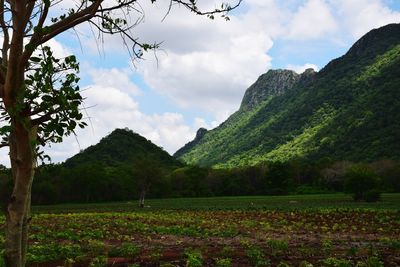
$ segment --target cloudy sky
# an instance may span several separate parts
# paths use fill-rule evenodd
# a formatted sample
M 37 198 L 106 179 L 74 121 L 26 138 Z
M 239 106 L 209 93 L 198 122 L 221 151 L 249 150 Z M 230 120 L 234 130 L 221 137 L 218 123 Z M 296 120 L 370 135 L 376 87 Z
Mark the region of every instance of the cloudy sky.
M 95 144 L 114 129 L 127 127 L 144 136 L 163 148 L 171 154 L 193 138 L 199 127 L 214 128 L 238 108 L 246 88 L 269 69 L 287 68 L 300 72 L 309 67 L 319 70 L 331 60 L 344 54 L 357 39 L 373 28 L 400 21 L 400 0 L 245 0 L 230 16 L 230 21 L 218 18 L 212 20 L 191 14 L 182 7 L 173 6 L 169 15 L 163 20 L 168 8 L 168 0 L 158 0 L 154 5 L 147 0 L 141 0 L 141 7 L 145 15 L 142 22 L 132 31 L 140 40 L 151 43 L 162 42 L 159 51 L 145 54 L 143 60 L 132 63 L 127 50 L 118 36 L 103 36 L 100 40 L 88 25 L 83 25 L 52 40 L 50 44 L 59 57 L 75 53 L 80 61 L 82 94 L 86 97 L 85 104 L 89 127 L 77 131 L 77 136 L 66 138 L 63 144 L 54 144 L 46 150 L 54 162 L 62 161 L 89 146 Z M 218 0 L 197 0 L 203 8 L 217 7 Z M 75 4 L 73 0 L 62 1 L 61 10 Z M 2 151 L 1 162 L 8 165 L 6 151 Z M 234 4 L 234 0 L 225 0 Z

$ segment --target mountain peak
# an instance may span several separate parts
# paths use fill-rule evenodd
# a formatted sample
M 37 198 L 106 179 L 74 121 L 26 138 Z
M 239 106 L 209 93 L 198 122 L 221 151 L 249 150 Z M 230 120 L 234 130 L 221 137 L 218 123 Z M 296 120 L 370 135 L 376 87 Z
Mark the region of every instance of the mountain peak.
M 83 163 L 94 162 L 109 166 L 117 166 L 123 163 L 131 164 L 138 159 L 146 157 L 153 159 L 162 165 L 169 166 L 177 166 L 181 164 L 160 147 L 154 144 L 149 140 L 135 132 L 127 128 L 122 129 L 116 129 L 106 136 L 101 139 L 100 142 L 87 148 L 76 155 L 68 159 L 64 164 L 67 167 L 73 167 Z
M 291 70 L 278 69 L 276 70 L 270 70 L 266 73 L 260 76 L 254 84 L 249 87 L 246 91 L 243 99 L 241 105 L 241 109 L 252 109 L 260 103 L 272 96 L 280 95 L 293 88 L 293 87 L 299 80 L 301 75 Z
M 187 152 L 199 143 L 207 132 L 208 132 L 208 130 L 204 128 L 199 128 L 194 139 L 186 144 L 180 149 L 175 152 L 173 156 L 176 158 L 180 158 L 179 157 Z
M 199 140 L 206 134 L 208 130 L 202 127 L 203 128 L 199 128 L 197 131 L 196 135 L 195 140 Z
M 383 54 L 395 46 L 400 44 L 400 23 L 396 24 L 389 24 L 385 26 L 372 30 L 366 34 L 357 41 L 353 45 L 346 54 L 338 58 L 333 60 L 326 65 L 320 72 L 323 73 L 329 72 L 337 68 L 342 68 L 337 64 L 347 64 L 350 62 L 361 61 L 365 64 L 369 64 L 373 62 L 376 57 Z
M 387 50 L 386 46 L 390 46 L 394 44 L 398 44 L 400 37 L 400 24 L 388 24 L 388 25 L 372 30 L 366 34 L 355 43 L 350 49 L 346 55 L 359 56 L 366 52 L 377 52 L 378 45 L 383 46 L 383 50 Z

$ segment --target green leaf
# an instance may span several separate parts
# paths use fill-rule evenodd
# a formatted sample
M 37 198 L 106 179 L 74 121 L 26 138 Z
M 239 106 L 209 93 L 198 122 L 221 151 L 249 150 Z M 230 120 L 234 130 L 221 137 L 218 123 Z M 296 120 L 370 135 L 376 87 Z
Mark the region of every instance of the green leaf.
M 38 57 L 33 56 L 29 58 L 31 59 L 30 60 L 34 62 L 38 62 L 37 63 L 41 61 L 42 59 Z

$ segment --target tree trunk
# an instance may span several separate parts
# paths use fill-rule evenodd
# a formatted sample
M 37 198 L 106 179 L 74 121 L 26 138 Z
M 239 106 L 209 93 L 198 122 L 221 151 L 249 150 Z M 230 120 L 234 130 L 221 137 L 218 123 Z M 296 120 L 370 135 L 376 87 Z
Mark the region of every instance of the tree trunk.
M 142 189 L 140 195 L 139 203 L 139 207 L 144 208 L 144 204 L 145 198 L 146 190 Z
M 13 174 L 14 186 L 10 201 L 7 208 L 6 219 L 6 267 L 24 267 L 26 262 L 26 257 L 29 225 L 31 213 L 30 214 L 31 194 L 32 184 L 36 162 L 35 148 L 34 143 L 36 139 L 36 131 L 28 128 L 26 124 L 19 122 L 13 122 L 13 130 L 10 135 L 10 156 Z

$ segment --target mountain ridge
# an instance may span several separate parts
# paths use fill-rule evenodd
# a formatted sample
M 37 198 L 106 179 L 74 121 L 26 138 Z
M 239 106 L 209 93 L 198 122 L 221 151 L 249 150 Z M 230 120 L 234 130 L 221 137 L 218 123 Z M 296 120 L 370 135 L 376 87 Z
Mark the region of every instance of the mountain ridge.
M 400 137 L 400 128 L 396 125 L 388 124 L 386 116 L 391 116 L 393 120 L 400 119 L 399 73 L 400 65 L 400 24 L 390 24 L 379 29 L 372 30 L 357 41 L 345 55 L 333 60 L 317 73 L 307 71 L 305 82 L 286 83 L 294 87 L 275 88 L 280 84 L 258 84 L 259 87 L 276 89 L 277 94 L 259 93 L 257 99 L 246 97 L 254 88 L 254 84 L 246 91 L 241 108 L 218 127 L 209 131 L 193 146 L 184 153 L 178 154 L 178 158 L 190 164 L 198 164 L 206 166 L 229 167 L 258 164 L 263 161 L 284 161 L 296 159 L 314 160 L 322 157 L 337 160 L 372 160 L 382 158 L 400 158 L 399 154 L 395 152 L 399 145 L 394 141 Z M 278 71 L 270 71 L 260 76 L 255 84 L 260 83 L 260 78 Z M 294 75 L 294 80 L 298 81 L 298 76 Z M 290 73 L 282 70 L 277 72 Z

